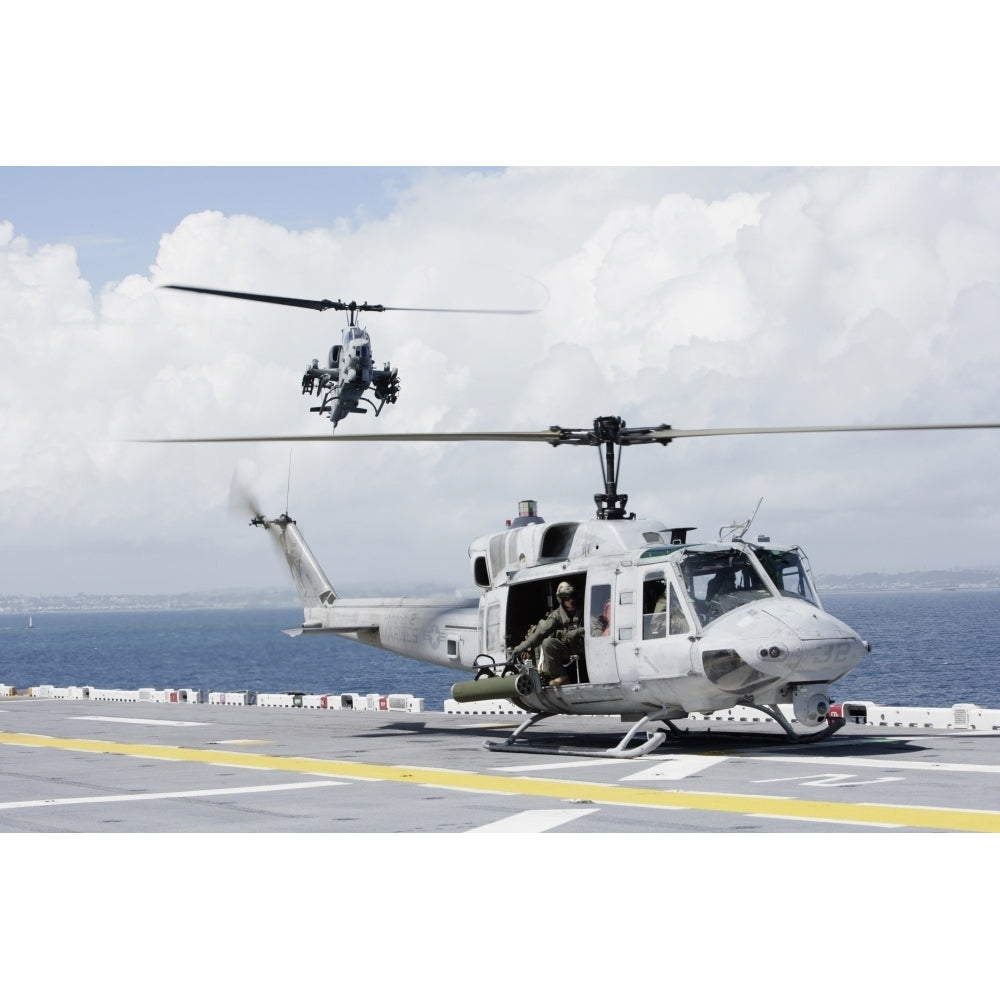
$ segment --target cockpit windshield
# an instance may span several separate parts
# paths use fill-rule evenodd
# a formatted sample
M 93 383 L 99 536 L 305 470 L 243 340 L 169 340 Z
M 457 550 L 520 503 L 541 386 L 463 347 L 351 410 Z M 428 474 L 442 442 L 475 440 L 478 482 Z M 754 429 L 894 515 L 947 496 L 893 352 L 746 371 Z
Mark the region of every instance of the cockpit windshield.
M 365 360 L 371 358 L 371 350 L 370 339 L 366 330 L 355 327 L 351 327 L 344 331 L 344 345 L 347 356 Z
M 818 600 L 802 555 L 798 549 L 772 549 L 764 547 L 754 547 L 754 553 L 775 585 L 783 596 L 800 598 L 818 606 Z
M 706 624 L 728 611 L 753 601 L 773 596 L 746 552 L 734 549 L 711 551 L 691 551 L 684 556 L 680 563 L 680 571 L 689 597 L 702 624 Z

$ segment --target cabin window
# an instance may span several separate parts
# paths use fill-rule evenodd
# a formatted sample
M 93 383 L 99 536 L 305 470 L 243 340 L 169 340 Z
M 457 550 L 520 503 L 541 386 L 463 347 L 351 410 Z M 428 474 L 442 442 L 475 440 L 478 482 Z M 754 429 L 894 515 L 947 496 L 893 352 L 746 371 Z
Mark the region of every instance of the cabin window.
M 486 648 L 489 650 L 498 650 L 500 642 L 500 605 L 495 603 L 488 606 L 486 614 Z
M 611 603 L 611 586 L 607 584 L 599 584 L 592 586 L 590 593 L 590 636 L 595 637 L 610 637 Z
M 480 587 L 490 587 L 490 582 L 485 556 L 477 556 L 474 561 L 474 580 L 476 585 Z
M 450 638 L 447 641 L 447 653 L 448 657 L 453 658 L 457 657 L 458 653 L 458 640 Z

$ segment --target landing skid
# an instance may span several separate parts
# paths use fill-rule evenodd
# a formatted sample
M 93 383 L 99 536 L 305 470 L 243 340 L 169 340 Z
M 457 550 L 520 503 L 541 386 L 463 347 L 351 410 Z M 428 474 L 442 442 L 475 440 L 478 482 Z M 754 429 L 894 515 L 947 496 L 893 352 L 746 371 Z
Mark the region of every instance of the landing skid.
M 613 759 L 629 759 L 644 756 L 661 745 L 665 741 L 667 733 L 663 731 L 647 732 L 645 742 L 636 747 L 629 748 L 630 743 L 639 731 L 656 721 L 665 721 L 658 718 L 660 713 L 652 713 L 635 723 L 629 731 L 615 747 L 605 750 L 587 750 L 545 745 L 534 745 L 528 742 L 517 743 L 518 738 L 532 725 L 542 720 L 562 713 L 550 712 L 539 712 L 518 726 L 505 741 L 486 740 L 484 744 L 485 749 L 497 752 L 533 753 L 538 754 L 593 757 Z
M 605 750 L 577 749 L 540 743 L 533 744 L 526 740 L 518 742 L 523 733 L 535 723 L 563 713 L 544 711 L 535 714 L 518 726 L 506 740 L 486 740 L 483 747 L 489 751 L 604 758 L 609 759 L 630 759 L 645 756 L 662 745 L 669 734 L 665 730 L 645 731 L 646 741 L 635 747 L 628 746 L 640 731 L 655 723 L 662 723 L 674 738 L 688 739 L 706 735 L 745 738 L 749 734 L 714 730 L 699 730 L 694 732 L 680 728 L 672 721 L 663 717 L 663 712 L 650 713 L 635 723 L 616 746 Z M 795 731 L 788 720 L 777 706 L 748 705 L 767 715 L 780 725 L 785 734 L 781 742 L 797 744 L 813 743 L 829 738 L 846 724 L 845 718 L 828 718 L 826 727 L 804 734 Z
M 794 730 L 784 713 L 776 706 L 754 705 L 745 705 L 762 712 L 770 717 L 779 724 L 793 743 L 814 743 L 828 738 L 841 729 L 846 723 L 846 719 L 842 717 L 828 717 L 826 726 L 821 729 L 804 734 L 798 733 Z

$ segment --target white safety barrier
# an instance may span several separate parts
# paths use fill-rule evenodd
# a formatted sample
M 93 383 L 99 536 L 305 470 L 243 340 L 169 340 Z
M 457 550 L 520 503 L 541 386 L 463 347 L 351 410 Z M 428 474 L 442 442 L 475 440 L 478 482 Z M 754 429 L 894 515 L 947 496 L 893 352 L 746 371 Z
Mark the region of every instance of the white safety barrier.
M 969 704 L 959 704 L 952 707 L 954 715 L 954 728 L 959 730 L 963 729 L 980 730 L 1000 730 L 1000 709 L 985 709 Z
M 85 693 L 84 697 L 88 697 L 92 700 L 96 700 L 120 702 L 138 702 L 140 699 L 140 694 L 138 690 L 111 689 L 102 689 L 89 687 L 84 689 Z
M 202 702 L 202 691 L 193 689 L 165 689 L 163 693 L 165 695 L 164 701 L 168 703 L 198 703 Z
M 389 711 L 399 711 L 411 713 L 423 713 L 425 702 L 423 698 L 417 698 L 408 694 L 390 694 L 387 698 L 387 707 Z
M 1000 730 L 1000 709 L 983 709 L 971 704 L 961 704 L 946 708 L 884 706 L 873 702 L 846 701 L 833 709 L 840 712 L 847 721 L 857 724 L 876 727 L 944 729 L 967 730 Z M 771 718 L 753 707 L 736 706 L 710 714 L 690 713 L 693 719 L 730 722 L 774 722 Z M 782 712 L 792 722 L 796 721 L 792 705 L 778 705 Z
M 505 699 L 485 700 L 468 703 L 460 703 L 451 698 L 444 701 L 444 713 L 449 714 L 476 715 L 525 715 L 529 714 L 509 700 Z
M 234 692 L 209 692 L 208 697 L 208 703 L 216 705 L 246 706 L 255 704 L 256 700 L 255 693 L 248 691 L 238 691 Z
M 55 699 L 78 700 L 85 698 L 83 688 L 75 686 L 60 688 L 53 688 L 51 697 Z
M 955 719 L 953 709 L 882 706 L 872 703 L 863 703 L 845 702 L 842 709 L 844 717 L 854 723 L 872 726 L 887 726 L 903 728 L 924 728 L 945 729 L 953 727 Z
M 735 706 L 712 713 L 690 713 L 689 717 L 694 720 L 711 721 L 756 723 L 775 721 L 758 709 L 747 706 Z M 789 719 L 794 721 L 792 705 L 779 705 L 780 710 Z
M 373 694 L 362 696 L 356 693 L 311 695 L 299 693 L 261 693 L 256 694 L 256 705 L 266 707 L 286 707 L 365 711 L 389 711 L 424 712 L 424 699 L 415 697 L 409 694 L 391 694 L 387 695 Z
M 262 693 L 257 693 L 256 704 L 260 707 L 294 707 L 294 696 L 290 694 Z
M 161 703 L 178 703 L 244 706 L 310 708 L 334 710 L 424 712 L 425 700 L 409 694 L 361 694 L 354 692 L 338 694 L 260 693 L 248 691 L 204 693 L 196 689 L 167 689 L 141 688 L 136 690 L 106 689 L 87 686 L 69 686 L 37 685 L 22 692 L 32 698 Z M 832 709 L 854 724 L 876 727 L 979 731 L 1000 731 L 1000 709 L 986 709 L 970 703 L 962 703 L 945 708 L 883 706 L 869 701 L 845 701 Z M 522 715 L 529 714 L 509 700 L 499 699 L 463 704 L 447 698 L 444 702 L 445 714 L 476 715 Z M 691 719 L 720 722 L 773 723 L 772 719 L 755 707 L 736 706 L 709 714 L 691 713 Z M 0 684 L 0 698 L 17 696 L 17 690 L 13 686 Z M 795 722 L 793 707 L 788 704 L 778 706 L 790 721 Z

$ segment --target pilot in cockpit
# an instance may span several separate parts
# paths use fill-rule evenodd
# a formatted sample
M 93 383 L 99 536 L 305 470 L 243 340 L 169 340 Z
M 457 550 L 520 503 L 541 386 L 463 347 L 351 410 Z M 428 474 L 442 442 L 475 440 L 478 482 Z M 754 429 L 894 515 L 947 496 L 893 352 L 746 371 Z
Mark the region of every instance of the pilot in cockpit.
M 710 601 L 722 595 L 732 593 L 736 590 L 735 571 L 731 568 L 727 568 L 718 571 L 708 583 L 706 593 L 706 600 Z

